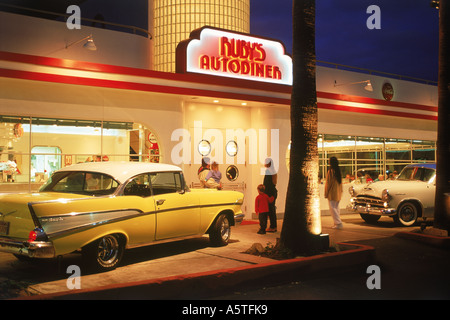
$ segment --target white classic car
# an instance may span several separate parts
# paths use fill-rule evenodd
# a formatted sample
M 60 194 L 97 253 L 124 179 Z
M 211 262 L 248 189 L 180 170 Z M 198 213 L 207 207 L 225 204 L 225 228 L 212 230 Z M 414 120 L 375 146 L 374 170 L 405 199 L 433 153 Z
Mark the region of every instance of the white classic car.
M 359 213 L 364 220 L 371 223 L 378 221 L 381 216 L 388 216 L 393 217 L 398 224 L 405 226 L 413 226 L 419 217 L 425 219 L 434 217 L 436 168 L 436 164 L 413 164 L 405 167 L 395 180 L 380 181 L 368 184 L 360 188 L 350 187 L 349 191 L 352 197 L 348 208 Z

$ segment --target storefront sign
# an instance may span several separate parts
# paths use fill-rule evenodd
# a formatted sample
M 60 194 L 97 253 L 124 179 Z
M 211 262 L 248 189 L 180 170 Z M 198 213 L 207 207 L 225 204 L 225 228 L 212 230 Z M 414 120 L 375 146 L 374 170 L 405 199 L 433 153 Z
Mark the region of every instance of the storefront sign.
M 248 35 L 209 27 L 205 27 L 192 32 L 189 39 L 180 43 L 177 48 L 177 72 L 182 73 L 191 72 L 219 76 L 266 82 L 289 85 L 292 85 L 292 58 L 285 53 L 285 49 L 283 44 L 277 41 L 255 37 Z

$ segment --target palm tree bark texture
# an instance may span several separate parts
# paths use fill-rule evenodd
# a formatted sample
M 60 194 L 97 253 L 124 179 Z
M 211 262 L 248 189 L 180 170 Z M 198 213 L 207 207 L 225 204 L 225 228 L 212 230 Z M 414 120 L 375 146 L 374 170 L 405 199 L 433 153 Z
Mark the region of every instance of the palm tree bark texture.
M 439 98 L 438 105 L 438 126 L 437 149 L 437 167 L 436 188 L 435 211 L 435 216 L 434 227 L 446 230 L 450 232 L 450 136 L 448 129 L 450 122 L 450 91 L 450 0 L 439 0 L 439 68 L 438 91 Z
M 319 183 L 318 170 L 319 160 L 317 143 L 318 127 L 318 119 L 316 85 L 315 25 L 315 0 L 293 0 L 293 80 L 290 115 L 291 123 L 291 136 L 290 167 L 284 219 L 279 244 L 282 248 L 287 249 L 296 255 L 313 254 L 321 250 L 323 246 L 320 240 L 321 227 L 319 197 Z

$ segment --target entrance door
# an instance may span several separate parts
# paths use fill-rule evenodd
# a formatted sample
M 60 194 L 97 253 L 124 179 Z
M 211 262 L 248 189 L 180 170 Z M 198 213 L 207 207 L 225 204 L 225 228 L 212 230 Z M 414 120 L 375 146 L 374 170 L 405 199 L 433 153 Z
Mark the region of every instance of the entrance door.
M 239 129 L 224 129 L 197 127 L 192 127 L 190 133 L 193 138 L 194 149 L 195 155 L 193 155 L 194 163 L 198 164 L 193 171 L 197 172 L 201 165 L 199 159 L 205 158 L 209 158 L 211 162 L 216 161 L 219 163 L 219 170 L 222 175 L 221 181 L 224 190 L 229 190 L 238 191 L 244 193 L 244 203 L 242 207 L 243 212 L 250 215 L 253 210 L 251 196 L 251 192 L 248 192 L 249 180 L 249 169 L 250 159 L 253 162 L 257 160 L 253 147 L 257 145 L 257 136 L 256 131 Z M 197 175 L 193 179 L 192 187 L 201 187 Z

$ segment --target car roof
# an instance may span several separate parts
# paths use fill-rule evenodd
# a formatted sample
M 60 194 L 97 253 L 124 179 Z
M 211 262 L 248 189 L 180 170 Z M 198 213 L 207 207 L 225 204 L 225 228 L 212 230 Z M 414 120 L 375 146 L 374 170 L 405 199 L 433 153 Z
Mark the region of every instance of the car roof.
M 124 161 L 120 162 L 109 161 L 107 162 L 90 162 L 75 164 L 58 170 L 57 172 L 74 171 L 83 171 L 103 173 L 109 175 L 119 182 L 122 183 L 130 178 L 142 173 L 155 172 L 164 172 L 171 171 L 182 172 L 181 168 L 173 165 L 156 163 L 140 162 L 128 162 Z
M 418 163 L 416 164 L 411 164 L 406 166 L 409 167 L 422 167 L 427 168 L 436 169 L 436 164 L 422 164 Z

